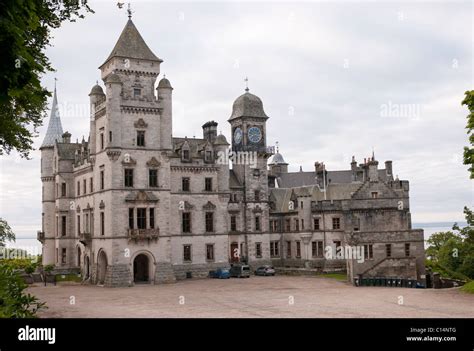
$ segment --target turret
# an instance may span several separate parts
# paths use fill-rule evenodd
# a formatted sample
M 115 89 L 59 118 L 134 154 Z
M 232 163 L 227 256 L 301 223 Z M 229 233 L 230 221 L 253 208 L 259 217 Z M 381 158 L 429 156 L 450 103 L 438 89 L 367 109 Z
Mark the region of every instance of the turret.
M 95 114 L 97 110 L 97 105 L 105 99 L 105 95 L 101 86 L 97 84 L 93 86 L 89 95 L 90 99 L 90 138 L 89 149 L 91 154 L 96 154 L 96 129 Z
M 173 89 L 168 79 L 165 77 L 160 80 L 157 88 L 158 98 L 159 103 L 161 108 L 160 118 L 161 122 L 160 135 L 161 144 L 161 148 L 171 150 L 172 148 L 172 91 Z
M 392 165 L 392 161 L 388 160 L 389 161 L 385 161 L 385 164 L 386 176 L 388 180 L 393 180 L 393 174 Z
M 42 227 L 41 231 L 44 235 L 43 250 L 42 255 L 43 265 L 55 264 L 55 245 L 54 241 L 55 235 L 55 230 L 54 226 L 55 220 L 55 190 L 54 167 L 54 147 L 57 142 L 62 142 L 63 131 L 59 113 L 56 88 L 55 86 L 50 117 L 46 134 L 40 149 L 41 153 L 41 170 L 42 192 Z
M 368 180 L 372 182 L 374 182 L 378 181 L 378 161 L 375 160 L 374 153 L 367 163 L 368 167 Z
M 112 73 L 105 78 L 106 92 L 106 107 L 107 115 L 105 135 L 109 135 L 109 143 L 104 144 L 112 147 L 121 147 L 122 126 L 123 122 L 121 117 L 120 107 L 121 103 L 122 83 L 120 78 L 116 73 Z M 110 141 L 110 136 L 112 136 L 112 141 Z
M 219 134 L 215 139 L 214 144 L 215 150 L 217 157 L 216 159 L 218 163 L 218 192 L 224 192 L 229 190 L 229 164 L 227 156 L 228 147 L 230 145 L 223 134 Z

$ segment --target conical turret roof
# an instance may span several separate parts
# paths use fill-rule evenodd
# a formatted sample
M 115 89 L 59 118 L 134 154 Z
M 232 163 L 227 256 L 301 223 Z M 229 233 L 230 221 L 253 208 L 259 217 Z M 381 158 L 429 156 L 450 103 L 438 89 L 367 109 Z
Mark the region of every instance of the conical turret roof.
M 47 147 L 54 146 L 56 141 L 62 141 L 63 130 L 59 113 L 57 95 L 56 88 L 55 86 L 52 105 L 51 110 L 50 118 L 46 134 L 41 147 Z

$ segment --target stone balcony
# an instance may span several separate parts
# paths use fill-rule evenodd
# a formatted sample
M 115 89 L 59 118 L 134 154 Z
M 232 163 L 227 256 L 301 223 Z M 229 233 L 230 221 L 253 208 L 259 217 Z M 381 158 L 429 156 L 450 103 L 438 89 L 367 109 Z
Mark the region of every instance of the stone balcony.
M 228 212 L 239 212 L 241 208 L 241 206 L 239 202 L 228 202 L 228 207 L 227 205 Z
M 151 228 L 147 229 L 128 229 L 128 241 L 134 241 L 135 243 L 147 241 L 149 244 L 153 239 L 153 241 L 157 241 L 159 237 L 159 228 Z
M 37 231 L 37 240 L 41 242 L 43 244 L 44 244 L 45 238 L 45 233 L 42 231 Z
M 92 237 L 91 233 L 81 233 L 79 236 L 79 240 L 84 246 L 88 246 L 90 245 L 92 241 Z

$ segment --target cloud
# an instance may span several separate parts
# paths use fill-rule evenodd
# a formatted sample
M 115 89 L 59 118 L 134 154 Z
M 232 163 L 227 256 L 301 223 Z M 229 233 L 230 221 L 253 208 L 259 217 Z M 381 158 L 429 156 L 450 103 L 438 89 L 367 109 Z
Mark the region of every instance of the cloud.
M 467 110 L 460 104 L 465 90 L 472 89 L 471 3 L 410 2 L 391 3 L 358 2 L 260 3 L 251 2 L 209 3 L 140 1 L 134 4 L 133 20 L 149 46 L 164 61 L 161 67 L 173 85 L 174 136 L 201 137 L 201 124 L 212 119 L 219 122 L 219 128 L 230 141 L 228 120 L 234 99 L 243 93 L 244 79 L 248 75 L 250 90 L 262 98 L 266 112 L 270 117 L 267 124 L 268 145 L 280 141 L 280 149 L 292 171 L 312 169 L 314 161 L 325 161 L 329 169 L 347 169 L 352 155 L 360 162 L 371 153 L 373 146 L 381 165 L 386 158 L 393 160 L 394 173 L 410 181 L 412 217 L 414 221 L 454 221 L 463 219 L 462 207 L 473 204 L 473 187 L 461 158 L 462 148 L 468 143 L 465 128 Z M 58 91 L 64 130 L 71 131 L 73 140 L 88 136 L 89 120 L 87 115 L 88 93 L 100 76 L 98 67 L 110 53 L 126 21 L 126 14 L 110 2 L 91 2 L 96 13 L 74 23 L 66 23 L 56 31 L 47 53 L 57 71 L 44 77 L 43 83 L 53 89 L 53 77 L 58 77 Z M 35 152 L 31 161 L 22 160 L 16 154 L 0 160 L 1 213 L 21 235 L 30 236 L 41 226 L 41 192 L 39 152 Z M 382 117 L 381 109 L 388 106 L 416 106 L 417 114 L 406 117 Z M 40 147 L 47 121 L 34 145 Z

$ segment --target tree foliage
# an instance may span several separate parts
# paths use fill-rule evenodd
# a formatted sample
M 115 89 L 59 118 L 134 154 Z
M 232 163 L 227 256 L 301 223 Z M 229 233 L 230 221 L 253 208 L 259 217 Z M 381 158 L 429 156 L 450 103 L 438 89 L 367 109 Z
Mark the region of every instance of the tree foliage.
M 2 247 L 5 245 L 6 241 L 15 241 L 15 235 L 11 228 L 8 224 L 5 219 L 0 218 L 0 247 Z
M 464 100 L 462 101 L 462 105 L 466 105 L 469 110 L 469 114 L 467 117 L 467 123 L 466 127 L 468 135 L 469 135 L 468 139 L 471 146 L 464 147 L 464 152 L 463 157 L 465 165 L 469 165 L 470 178 L 474 180 L 474 90 L 466 91 Z
M 32 149 L 33 139 L 37 132 L 37 128 L 42 124 L 47 99 L 52 94 L 41 86 L 40 78 L 46 71 L 53 71 L 52 65 L 45 53 L 46 47 L 50 45 L 51 30 L 59 27 L 65 21 L 73 21 L 77 18 L 84 18 L 84 12 L 93 12 L 84 0 L 1 0 L 0 5 L 0 46 L 2 50 L 0 57 L 0 101 L 0 155 L 4 153 L 8 154 L 15 149 L 22 157 L 27 157 Z
M 426 241 L 429 245 L 426 251 L 426 255 L 432 261 L 428 264 L 436 269 L 440 268 L 445 274 L 457 279 L 456 273 L 467 277 L 474 280 L 474 213 L 465 206 L 464 212 L 467 223 L 466 227 L 460 228 L 456 222 L 453 226 L 453 231 L 435 233 Z

